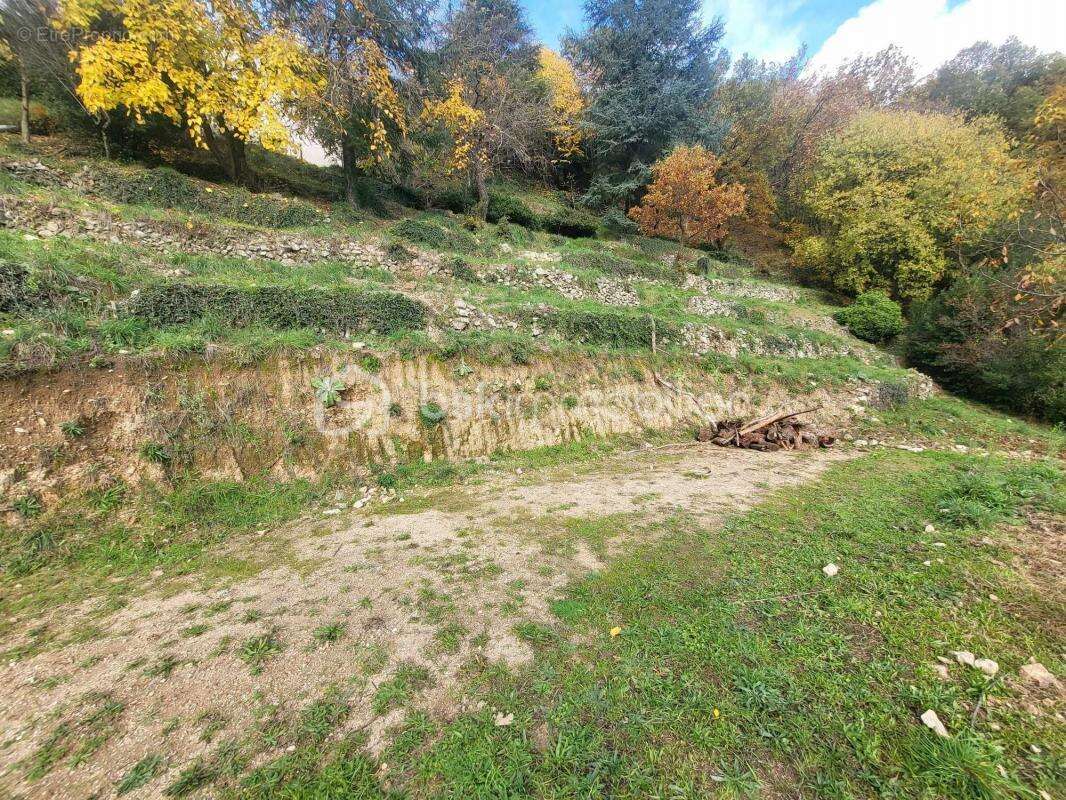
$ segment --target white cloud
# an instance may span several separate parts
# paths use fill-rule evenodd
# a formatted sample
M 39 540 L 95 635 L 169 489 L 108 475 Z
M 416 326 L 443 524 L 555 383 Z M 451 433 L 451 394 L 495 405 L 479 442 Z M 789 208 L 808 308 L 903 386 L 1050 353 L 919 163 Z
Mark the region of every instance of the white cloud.
M 783 61 L 795 54 L 803 41 L 801 26 L 789 21 L 792 13 L 803 4 L 800 0 L 704 0 L 704 17 L 709 21 L 719 15 L 725 19 L 725 31 L 724 44 L 733 56 L 738 58 L 746 52 L 760 59 Z
M 860 54 L 872 54 L 892 44 L 898 45 L 917 61 L 919 75 L 926 75 L 961 50 L 977 41 L 986 40 L 998 45 L 1012 36 L 1043 51 L 1066 51 L 1066 2 L 1062 0 L 964 0 L 950 9 L 947 0 L 874 0 L 838 27 L 812 59 L 811 66 L 816 69 L 830 69 Z

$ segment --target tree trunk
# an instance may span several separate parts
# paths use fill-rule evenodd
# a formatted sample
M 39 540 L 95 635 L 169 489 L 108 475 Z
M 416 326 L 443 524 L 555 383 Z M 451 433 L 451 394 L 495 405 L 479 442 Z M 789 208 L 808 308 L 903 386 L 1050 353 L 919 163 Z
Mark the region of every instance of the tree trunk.
M 255 178 L 247 163 L 245 142 L 224 128 L 216 135 L 210 125 L 204 125 L 203 130 L 204 140 L 215 159 L 224 170 L 227 176 L 233 183 L 250 189 L 254 188 Z
M 250 168 L 247 161 L 246 144 L 244 140 L 226 131 L 227 146 L 231 171 L 231 178 L 236 185 L 251 189 L 255 188 L 255 177 Z
M 105 157 L 108 161 L 112 158 L 111 145 L 108 133 L 111 120 L 108 114 L 105 111 L 103 115 L 99 120 L 98 125 Z
M 480 220 L 485 220 L 487 216 L 488 204 L 488 194 L 483 164 L 477 153 L 472 155 L 471 171 L 471 175 L 474 186 L 477 202 L 475 208 L 475 214 Z
M 30 103 L 29 78 L 26 72 L 24 64 L 20 58 L 19 66 L 21 97 L 20 129 L 21 139 L 24 145 L 30 144 Z
M 345 183 L 345 196 L 348 203 L 354 206 L 358 204 L 358 198 L 356 190 L 356 177 L 357 179 L 356 164 L 357 160 L 354 148 L 346 134 L 341 146 L 342 170 Z

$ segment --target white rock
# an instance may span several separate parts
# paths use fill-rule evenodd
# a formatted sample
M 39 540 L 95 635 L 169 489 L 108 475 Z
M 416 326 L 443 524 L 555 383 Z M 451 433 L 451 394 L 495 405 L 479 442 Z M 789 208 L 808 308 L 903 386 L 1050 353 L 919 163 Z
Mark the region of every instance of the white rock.
M 997 662 L 991 659 L 983 658 L 974 660 L 973 666 L 988 676 L 993 676 L 997 674 L 999 670 L 999 666 Z
M 503 727 L 510 726 L 514 720 L 514 713 L 505 714 L 501 712 L 495 715 L 494 720 L 494 724 L 499 727 Z
M 974 667 L 975 665 L 975 657 L 973 653 L 969 651 L 952 651 L 952 655 L 959 664 Z
M 1032 661 L 1022 666 L 1019 671 L 1020 675 L 1024 680 L 1041 688 L 1045 688 L 1060 687 L 1061 685 L 1057 678 L 1040 663 L 1035 661 Z
M 949 680 L 950 676 L 949 668 L 945 665 L 941 663 L 936 663 L 931 665 L 933 670 L 939 679 L 944 681 Z
M 926 524 L 924 529 L 925 533 L 933 533 L 937 531 L 934 525 L 930 523 L 931 524 Z
M 833 577 L 838 574 L 840 568 L 836 564 L 831 562 L 823 567 L 822 572 L 828 577 Z
M 920 718 L 925 725 L 939 736 L 946 738 L 950 738 L 946 729 L 935 711 L 931 709 L 925 711 Z
M 338 515 L 342 512 L 340 508 L 330 508 L 323 511 L 323 515 L 327 516 L 331 516 Z

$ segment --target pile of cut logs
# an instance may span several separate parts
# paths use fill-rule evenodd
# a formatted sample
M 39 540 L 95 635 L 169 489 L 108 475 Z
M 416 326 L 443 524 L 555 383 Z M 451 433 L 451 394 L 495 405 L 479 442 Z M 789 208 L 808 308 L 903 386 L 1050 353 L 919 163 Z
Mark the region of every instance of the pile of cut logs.
M 752 449 L 767 452 L 782 450 L 795 450 L 818 447 L 824 448 L 833 445 L 836 437 L 809 430 L 806 424 L 795 420 L 797 416 L 819 410 L 814 408 L 796 412 L 780 412 L 768 415 L 746 422 L 739 420 L 724 420 L 714 426 L 701 428 L 697 435 L 697 441 L 711 442 L 717 445 Z

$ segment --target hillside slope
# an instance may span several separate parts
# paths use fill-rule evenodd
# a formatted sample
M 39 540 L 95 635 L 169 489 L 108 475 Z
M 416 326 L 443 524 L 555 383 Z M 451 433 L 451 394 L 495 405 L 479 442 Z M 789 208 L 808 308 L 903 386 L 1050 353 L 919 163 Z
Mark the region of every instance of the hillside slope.
M 691 270 L 676 272 L 673 243 L 636 237 L 563 236 L 533 227 L 565 229 L 566 198 L 495 187 L 533 228 L 405 207 L 382 195 L 371 212 L 304 198 L 252 194 L 159 169 L 46 155 L 37 160 L 12 149 L 0 155 L 0 489 L 5 510 L 0 532 L 0 680 L 0 787 L 17 797 L 695 797 L 782 796 L 1019 797 L 1061 786 L 1062 691 L 1026 678 L 1029 657 L 1062 675 L 1062 580 L 1053 572 L 1063 516 L 1058 432 L 961 402 L 834 323 L 832 301 L 809 289 L 755 278 L 756 266 L 686 254 Z M 714 420 L 799 408 L 842 438 L 838 449 L 773 454 L 694 443 L 695 429 Z M 1003 673 L 994 682 L 945 659 L 956 649 L 996 658 Z M 917 719 L 934 707 L 958 738 L 939 741 Z

